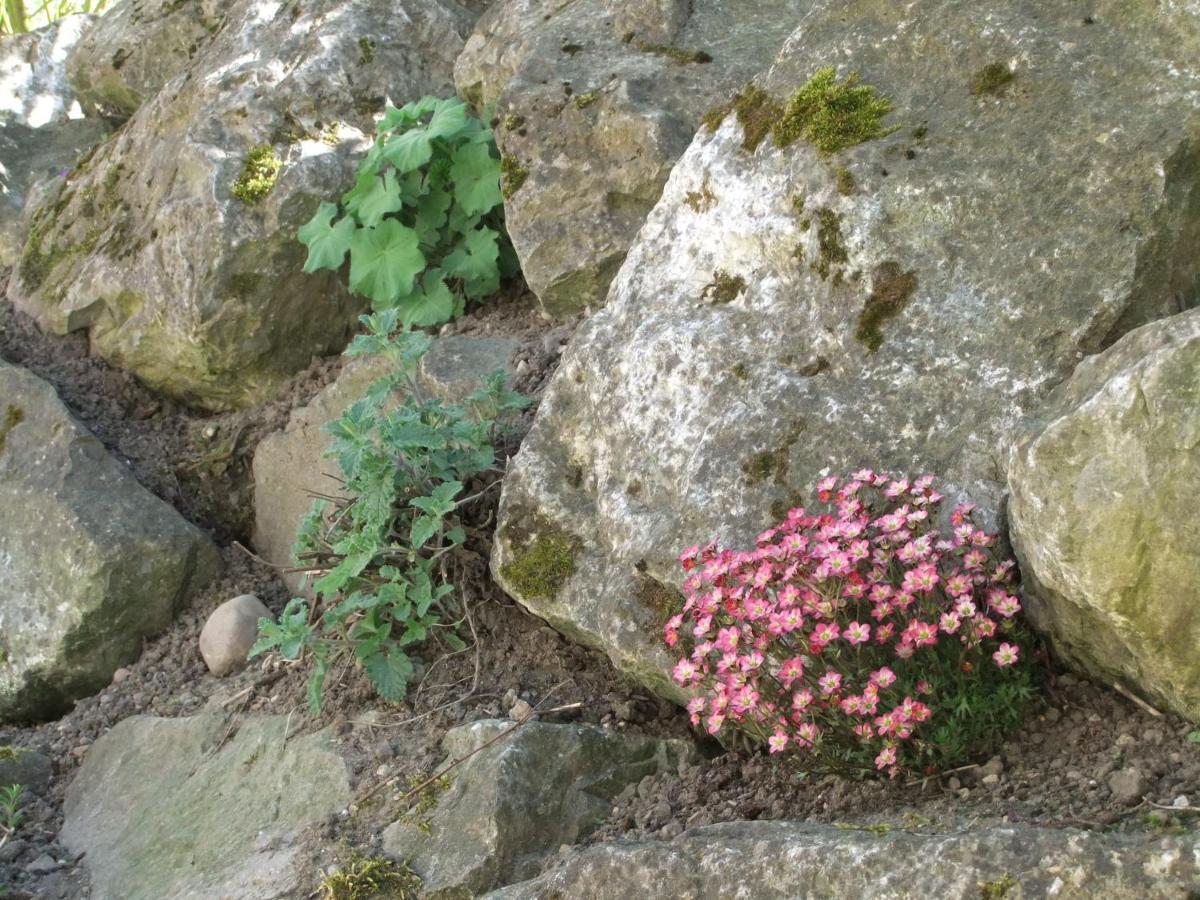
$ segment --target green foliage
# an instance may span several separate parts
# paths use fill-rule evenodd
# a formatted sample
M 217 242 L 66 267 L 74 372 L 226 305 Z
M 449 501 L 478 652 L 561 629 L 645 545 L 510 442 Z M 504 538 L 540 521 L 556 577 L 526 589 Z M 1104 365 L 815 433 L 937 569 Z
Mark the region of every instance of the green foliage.
M 892 130 L 882 127 L 882 120 L 893 108 L 889 100 L 878 94 L 873 87 L 858 84 L 858 73 L 852 73 L 839 83 L 833 66 L 820 68 L 789 100 L 782 116 L 773 126 L 772 135 L 777 146 L 786 147 L 801 137 L 814 146 L 821 154 L 828 155 L 853 145 L 884 136 Z
M 270 145 L 260 145 L 251 149 L 244 162 L 242 171 L 230 192 L 248 206 L 256 204 L 268 194 L 274 185 L 282 164 Z
M 1015 80 L 1015 74 L 1005 62 L 993 62 L 983 67 L 972 76 L 972 93 L 977 96 L 997 95 L 1003 93 L 1008 86 Z
M 342 197 L 340 205 L 326 201 L 297 235 L 310 251 L 303 271 L 338 270 L 350 255 L 350 289 L 371 300 L 374 311 L 399 310 L 405 326 L 437 325 L 462 312 L 466 300 L 478 300 L 498 290 L 501 278 L 516 274 L 516 260 L 504 229 L 501 184 L 501 161 L 491 132 L 458 100 L 427 97 L 399 108 L 389 106 L 378 124 L 376 141 L 359 166 L 355 185 Z
M 7 839 L 15 834 L 23 819 L 23 814 L 18 809 L 25 790 L 22 785 L 15 784 L 0 788 L 0 838 Z
M 326 877 L 320 885 L 320 892 L 324 900 L 366 900 L 370 898 L 387 897 L 403 900 L 420 896 L 421 880 L 407 867 L 382 858 L 370 858 L 355 853 L 344 868 Z
M 108 0 L 45 0 L 30 2 L 26 0 L 5 0 L 0 6 L 0 35 L 20 33 L 37 29 L 71 14 L 82 13 L 102 13 L 108 5 Z
M 455 648 L 463 646 L 447 619 L 457 612 L 447 571 L 448 556 L 467 540 L 458 511 L 480 496 L 463 496 L 466 481 L 495 467 L 494 441 L 513 413 L 528 405 L 527 399 L 506 389 L 501 371 L 457 405 L 425 398 L 416 377 L 420 360 L 433 341 L 423 334 L 401 329 L 401 310 L 394 308 L 362 318 L 367 329 L 346 350 L 348 356 L 380 355 L 388 361 L 391 373 L 372 384 L 366 395 L 324 428 L 334 438 L 327 453 L 338 463 L 348 499 L 337 503 L 319 502 L 300 527 L 296 557 L 320 569 L 312 588 L 318 599 L 312 608 L 305 599 L 293 598 L 276 624 L 264 618 L 251 657 L 272 649 L 289 661 L 310 655 L 314 668 L 308 691 L 311 709 L 319 711 L 324 680 L 333 663 L 343 660 L 360 665 L 383 698 L 393 701 L 403 699 L 414 668 L 407 649 L 436 635 Z

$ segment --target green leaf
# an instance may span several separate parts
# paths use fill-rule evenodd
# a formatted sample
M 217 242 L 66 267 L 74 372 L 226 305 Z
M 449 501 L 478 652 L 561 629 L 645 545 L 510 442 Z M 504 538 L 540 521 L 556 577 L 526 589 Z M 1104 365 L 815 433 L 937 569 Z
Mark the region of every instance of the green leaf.
M 420 251 L 417 233 L 394 219 L 386 219 L 373 228 L 360 229 L 354 234 L 350 247 L 351 260 L 350 283 L 352 289 L 379 304 L 386 305 L 412 292 L 414 277 L 425 268 L 425 257 Z
M 441 243 L 447 220 L 447 214 L 452 202 L 451 193 L 440 189 L 432 189 L 418 199 L 416 205 L 417 211 L 413 226 L 417 232 L 423 249 L 431 250 Z
M 449 98 L 438 102 L 432 118 L 427 127 L 430 136 L 448 139 L 453 138 L 465 129 L 467 125 L 467 108 L 464 102 L 455 98 Z
M 354 212 L 362 226 L 372 227 L 377 225 L 386 214 L 400 211 L 403 207 L 400 189 L 394 171 L 389 170 L 382 176 L 372 176 L 369 188 L 356 196 Z
M 413 520 L 410 536 L 410 545 L 415 549 L 421 549 L 436 534 L 442 523 L 441 518 L 432 516 L 419 516 Z
M 315 669 L 308 683 L 307 696 L 309 708 L 313 715 L 319 715 L 321 708 L 321 697 L 324 681 L 328 671 L 328 662 L 323 656 L 319 656 L 316 661 Z
M 498 250 L 497 242 L 499 234 L 486 226 L 467 233 L 452 253 L 443 260 L 442 267 L 448 275 L 462 279 L 466 295 L 474 299 L 493 293 L 499 288 L 499 271 L 497 266 Z
M 419 100 L 405 104 L 402 108 L 397 108 L 389 104 L 383 116 L 377 126 L 377 133 L 381 135 L 392 130 L 401 125 L 409 125 L 418 121 L 425 115 L 431 112 L 437 107 L 438 99 L 432 96 L 425 96 Z
M 433 150 L 430 135 L 425 128 L 415 128 L 390 138 L 384 145 L 382 154 L 385 159 L 393 164 L 401 174 L 412 172 L 429 162 L 433 154 Z
M 1196 731 L 1193 731 L 1188 734 L 1187 737 L 1188 742 L 1194 744 L 1200 744 L 1200 730 Z
M 381 696 L 386 700 L 393 702 L 403 700 L 406 695 L 408 682 L 413 673 L 413 665 L 407 655 L 400 651 L 394 649 L 377 653 L 363 660 L 365 671 Z
M 480 143 L 469 143 L 461 146 L 454 153 L 451 175 L 454 185 L 455 200 L 466 215 L 484 214 L 503 202 L 500 185 L 500 161 L 492 156 L 488 145 Z
M 437 486 L 430 496 L 413 498 L 411 505 L 433 516 L 444 517 L 456 508 L 455 499 L 464 486 L 459 482 L 455 481 L 447 481 Z
M 421 288 L 399 301 L 406 327 L 425 327 L 440 324 L 447 321 L 452 317 L 454 308 L 454 296 L 444 282 L 442 270 L 438 268 L 432 268 L 426 272 L 422 279 Z
M 459 636 L 452 631 L 446 631 L 442 636 L 451 649 L 455 651 L 461 651 L 465 649 L 467 645 Z
M 343 217 L 334 225 L 329 224 L 338 211 L 337 205 L 329 202 L 322 202 L 313 218 L 298 230 L 298 239 L 308 247 L 308 254 L 303 271 L 309 274 L 322 269 L 336 270 L 342 265 L 356 228 L 355 222 L 350 217 Z

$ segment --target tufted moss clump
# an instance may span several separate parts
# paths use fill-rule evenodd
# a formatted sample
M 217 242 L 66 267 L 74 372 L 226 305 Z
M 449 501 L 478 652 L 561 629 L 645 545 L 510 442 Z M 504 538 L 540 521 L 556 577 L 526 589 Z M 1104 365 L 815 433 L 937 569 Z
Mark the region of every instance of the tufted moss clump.
M 752 154 L 771 131 L 773 125 L 782 113 L 782 107 L 766 92 L 751 82 L 745 86 L 729 103 L 712 108 L 702 118 L 703 124 L 711 131 L 715 132 L 730 112 L 734 112 L 743 130 L 743 148 Z
M 803 138 L 825 156 L 857 144 L 885 136 L 893 131 L 882 125 L 882 119 L 893 110 L 891 102 L 872 87 L 858 83 L 858 73 L 851 73 L 841 82 L 837 81 L 835 69 L 831 66 L 819 69 L 788 101 L 782 115 L 773 124 L 771 132 L 777 147 L 785 147 Z
M 574 104 L 576 108 L 582 110 L 592 105 L 598 101 L 599 97 L 597 92 L 592 91 L 577 95 L 574 99 Z
M 369 36 L 361 36 L 358 41 L 358 45 L 360 53 L 360 64 L 365 65 L 369 65 L 374 61 L 375 55 L 375 43 Z
M 326 877 L 320 885 L 321 896 L 326 900 L 369 900 L 382 897 L 393 898 L 397 900 L 415 900 L 421 892 L 421 879 L 407 867 L 382 858 L 373 858 L 355 854 L 342 870 Z
M 685 598 L 676 588 L 658 581 L 644 573 L 640 573 L 637 578 L 636 599 L 644 607 L 651 611 L 659 625 L 663 625 L 672 617 L 683 611 Z
M 917 278 L 913 271 L 903 271 L 897 262 L 889 260 L 877 265 L 872 273 L 872 289 L 859 316 L 855 337 L 873 355 L 884 343 L 882 325 L 901 313 L 910 300 L 917 287 Z
M 575 555 L 577 551 L 577 541 L 561 530 L 550 529 L 537 536 L 525 547 L 516 553 L 512 561 L 501 567 L 501 577 L 523 598 L 553 601 L 567 581 L 575 572 Z
M 818 259 L 812 262 L 811 267 L 823 280 L 829 278 L 831 272 L 840 272 L 840 266 L 848 262 L 848 253 L 840 227 L 840 217 L 829 208 L 823 207 L 816 210 L 819 254 Z
M 740 276 L 735 276 L 724 270 L 717 269 L 713 275 L 713 279 L 704 289 L 702 293 L 702 299 L 710 299 L 715 303 L 726 304 L 731 302 L 746 289 L 747 285 L 745 280 Z
M 10 745 L 0 745 L 0 762 L 14 762 L 18 760 L 27 752 L 17 747 Z
M 525 123 L 525 118 L 521 115 L 509 113 L 505 116 L 503 122 L 505 130 L 512 131 L 521 128 Z
M 0 452 L 3 452 L 8 436 L 14 428 L 24 420 L 24 413 L 22 409 L 14 405 L 8 405 L 2 418 L 0 418 Z M 0 759 L 4 758 L 2 753 L 5 748 L 0 748 Z
M 528 169 L 511 156 L 504 156 L 501 160 L 501 192 L 504 199 L 509 199 L 516 194 L 525 182 L 529 174 Z
M 252 148 L 247 155 L 241 174 L 234 184 L 231 193 L 247 205 L 255 205 L 265 197 L 273 187 L 283 162 L 278 158 L 270 145 L 264 144 Z
M 711 190 L 709 173 L 705 172 L 700 191 L 690 191 L 685 193 L 684 201 L 692 210 L 698 214 L 710 208 L 717 199 Z
M 982 882 L 978 884 L 981 900 L 998 900 L 1007 896 L 1011 890 L 1019 886 L 1019 882 L 1010 875 L 1006 874 L 990 882 Z
M 852 173 L 847 167 L 838 167 L 835 172 L 836 182 L 836 187 L 839 194 L 843 196 L 850 196 L 856 191 L 856 183 Z
M 976 72 L 972 79 L 972 93 L 976 96 L 992 96 L 1002 94 L 1015 79 L 1015 72 L 1004 62 L 993 62 L 985 66 Z

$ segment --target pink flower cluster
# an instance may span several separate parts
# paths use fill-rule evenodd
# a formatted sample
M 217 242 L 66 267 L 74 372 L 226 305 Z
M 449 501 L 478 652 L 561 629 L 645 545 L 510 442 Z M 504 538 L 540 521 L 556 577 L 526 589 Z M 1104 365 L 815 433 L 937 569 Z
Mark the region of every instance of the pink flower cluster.
M 900 764 L 898 751 L 933 714 L 923 667 L 948 664 L 969 675 L 993 648 L 995 636 L 1022 607 L 1012 590 L 1014 562 L 992 560 L 995 536 L 973 526 L 969 504 L 953 510 L 950 534 L 942 535 L 932 526 L 941 498 L 929 474 L 913 480 L 864 469 L 844 480 L 831 476 L 817 485 L 819 499 L 832 505 L 833 513 L 813 514 L 793 508 L 782 523 L 758 536 L 754 550 L 734 551 L 711 544 L 687 549 L 680 558 L 686 574 L 684 610 L 665 623 L 665 644 L 686 651 L 672 672 L 677 683 L 700 692 L 687 704 L 693 723 L 716 735 L 725 726 L 737 727 L 764 739 L 773 754 L 796 749 L 852 747 L 873 752 L 875 767 L 894 775 Z M 990 654 L 995 665 L 1008 668 L 1019 660 L 1019 648 L 1005 641 Z

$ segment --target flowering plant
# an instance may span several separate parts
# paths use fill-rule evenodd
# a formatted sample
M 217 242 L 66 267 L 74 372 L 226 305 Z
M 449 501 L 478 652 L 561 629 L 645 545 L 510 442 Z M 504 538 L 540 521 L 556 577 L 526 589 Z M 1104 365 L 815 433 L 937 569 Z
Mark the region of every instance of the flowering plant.
M 681 613 L 667 620 L 663 635 L 668 646 L 685 651 L 672 672 L 677 683 L 699 691 L 687 705 L 693 723 L 716 735 L 732 727 L 766 743 L 772 753 L 804 750 L 827 769 L 845 772 L 878 769 L 894 776 L 902 766 L 933 771 L 990 749 L 1017 721 L 1032 695 L 1031 674 L 1020 649 L 1027 633 L 1017 614 L 1022 606 L 1013 592 L 1015 562 L 995 558 L 996 536 L 974 526 L 969 503 L 954 508 L 949 536 L 936 531 L 933 519 L 942 498 L 929 474 L 913 480 L 864 468 L 844 480 L 831 476 L 817 484 L 818 497 L 834 511 L 814 514 L 795 507 L 780 524 L 760 534 L 752 551 L 723 550 L 715 542 L 683 552 L 685 602 Z

